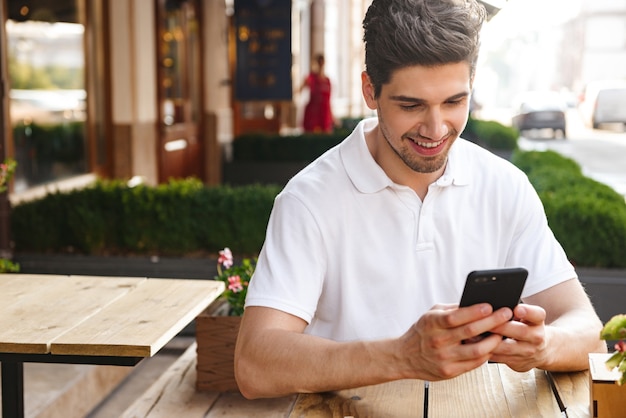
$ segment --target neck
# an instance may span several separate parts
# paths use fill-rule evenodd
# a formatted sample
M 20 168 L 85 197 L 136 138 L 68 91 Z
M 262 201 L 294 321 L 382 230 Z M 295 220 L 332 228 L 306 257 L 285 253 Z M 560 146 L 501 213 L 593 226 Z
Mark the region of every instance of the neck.
M 384 139 L 377 140 L 377 135 L 383 136 L 379 127 L 366 134 L 366 141 L 369 150 L 374 159 L 387 175 L 394 183 L 406 186 L 412 189 L 423 202 L 427 194 L 429 186 L 442 176 L 445 169 L 445 165 L 434 172 L 428 173 L 423 173 L 415 171 L 407 166 Z

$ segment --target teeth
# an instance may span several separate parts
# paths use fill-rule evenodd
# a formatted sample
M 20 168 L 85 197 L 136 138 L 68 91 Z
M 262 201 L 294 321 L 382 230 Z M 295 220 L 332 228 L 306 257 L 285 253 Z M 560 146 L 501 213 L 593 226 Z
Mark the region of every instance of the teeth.
M 414 141 L 420 146 L 426 148 L 434 148 L 438 146 L 442 143 L 443 143 L 443 140 L 435 142 L 428 141 L 430 142 L 426 142 Z

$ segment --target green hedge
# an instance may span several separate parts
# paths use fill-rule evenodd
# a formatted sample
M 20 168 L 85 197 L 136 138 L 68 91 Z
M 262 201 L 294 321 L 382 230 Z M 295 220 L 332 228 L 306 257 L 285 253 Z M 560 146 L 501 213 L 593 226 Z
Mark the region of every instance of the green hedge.
M 205 187 L 199 180 L 190 179 L 175 181 L 155 187 L 141 186 L 130 188 L 122 181 L 98 181 L 92 186 L 82 190 L 52 193 L 41 199 L 21 204 L 13 208 L 11 216 L 11 225 L 16 252 L 62 252 L 70 250 L 87 254 L 133 254 L 157 253 L 164 255 L 182 255 L 200 251 L 215 252 L 227 245 L 237 254 L 257 254 L 264 240 L 266 226 L 274 199 L 280 190 L 279 186 Z
M 517 149 L 517 141 L 519 137 L 519 132 L 514 128 L 506 126 L 496 121 L 490 121 L 475 119 L 470 117 L 465 129 L 462 134 L 463 137 L 480 145 L 490 149 L 511 151 Z
M 576 162 L 553 151 L 531 151 L 513 153 L 512 162 L 525 171 L 540 197 L 545 208 L 548 223 L 573 263 L 578 266 L 593 267 L 622 268 L 626 267 L 626 200 L 609 186 L 584 176 L 580 167 Z
M 23 147 L 31 151 L 35 158 L 41 163 L 61 162 L 66 163 L 79 163 L 84 160 L 85 154 L 84 138 L 85 124 L 83 121 L 52 124 L 43 124 L 31 123 L 27 125 L 19 123 L 13 127 L 13 137 L 18 147 Z
M 200 252 L 215 253 L 226 245 L 240 255 L 256 255 L 263 243 L 267 223 L 274 199 L 281 186 L 266 185 L 205 187 L 199 180 L 187 179 L 152 187 L 143 185 L 131 188 L 121 181 L 99 181 L 84 190 L 52 193 L 41 199 L 17 205 L 12 210 L 11 223 L 16 252 L 64 252 L 70 250 L 86 254 L 140 254 L 185 255 Z M 513 152 L 512 162 L 526 172 L 544 204 L 549 224 L 574 264 L 587 267 L 626 268 L 625 246 L 626 240 L 626 203 L 623 197 L 609 187 L 584 176 L 577 163 L 554 152 L 518 151 Z
M 329 149 L 338 144 L 351 132 L 347 130 L 338 130 L 330 134 L 309 134 L 286 136 L 260 133 L 252 134 L 246 134 L 239 136 L 233 140 L 233 161 L 274 162 L 297 161 L 312 161 Z
M 349 119 L 342 119 L 341 127 L 330 133 L 316 133 L 287 136 L 263 133 L 252 133 L 241 135 L 235 138 L 232 144 L 234 161 L 277 162 L 293 161 L 304 162 L 312 161 L 329 149 L 338 144 L 349 135 L 359 121 L 359 118 Z M 517 148 L 517 139 L 519 135 L 516 130 L 494 121 L 486 121 L 470 118 L 463 133 L 463 137 L 490 149 L 511 151 Z

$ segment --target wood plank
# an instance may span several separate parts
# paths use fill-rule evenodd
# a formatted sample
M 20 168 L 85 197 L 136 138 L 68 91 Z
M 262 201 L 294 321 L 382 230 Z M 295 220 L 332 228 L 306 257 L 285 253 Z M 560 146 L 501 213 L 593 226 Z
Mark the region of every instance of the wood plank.
M 499 364 L 498 368 L 511 415 L 515 417 L 527 416 L 532 417 L 557 417 L 561 414 L 558 405 L 547 380 L 544 371 L 535 369 L 524 373 L 514 371 L 504 364 Z
M 513 417 L 509 410 L 505 393 L 500 379 L 500 375 L 497 364 L 486 364 L 478 368 L 452 379 L 434 382 L 430 382 L 429 411 L 429 416 L 436 417 L 453 417 L 457 418 L 466 417 L 497 418 Z M 533 415 L 520 414 L 516 417 Z
M 249 400 L 245 398 L 238 392 L 222 392 L 214 405 L 206 416 L 206 418 L 239 418 L 243 417 L 266 418 L 288 418 L 296 399 L 297 395 L 275 398 Z
M 29 414 L 29 402 L 32 394 L 28 392 L 28 386 L 26 392 L 25 403 L 26 407 L 26 416 L 36 418 L 85 418 L 89 412 L 107 397 L 131 372 L 133 368 L 114 366 L 83 366 L 77 366 L 84 372 L 75 374 L 74 379 L 68 379 L 69 384 L 65 384 L 64 390 L 57 393 L 54 399 L 50 399 L 48 404 L 37 413 Z M 62 367 L 67 365 L 56 364 L 45 366 L 54 367 Z M 42 366 L 42 364 L 27 364 L 27 366 Z M 62 385 L 63 380 L 57 380 L 57 384 Z
M 559 392 L 562 400 L 567 409 L 568 418 L 591 418 L 591 413 L 589 405 L 590 401 L 590 379 L 588 370 L 579 372 L 567 373 L 552 373 L 557 389 Z
M 105 307 L 121 297 L 145 280 L 141 278 L 98 277 L 45 275 L 8 275 L 0 275 L 0 352 L 27 353 L 44 354 L 50 352 L 50 344 L 53 340 L 100 311 Z
M 144 281 L 121 298 L 115 301 L 68 332 L 54 340 L 51 345 L 51 353 L 56 354 L 128 356 L 148 357 L 155 354 L 224 291 L 224 282 L 209 280 L 159 279 L 149 279 Z
M 194 343 L 171 365 L 147 391 L 128 408 L 120 418 L 175 417 L 196 418 L 205 417 L 220 394 L 216 392 L 195 392 L 195 350 L 196 344 Z
M 317 418 L 352 417 L 356 418 L 363 417 L 422 417 L 424 406 L 424 382 L 420 380 L 402 380 L 393 382 L 353 389 L 314 394 L 303 394 L 298 396 L 296 403 L 289 417 L 294 418 Z
M 182 417 L 186 418 L 239 417 L 271 418 L 276 417 L 287 417 L 295 400 L 295 396 L 273 399 L 248 400 L 238 393 L 200 392 L 195 389 L 196 377 L 196 350 L 197 346 L 194 342 L 181 356 L 144 394 L 125 411 L 121 418 L 159 418 Z

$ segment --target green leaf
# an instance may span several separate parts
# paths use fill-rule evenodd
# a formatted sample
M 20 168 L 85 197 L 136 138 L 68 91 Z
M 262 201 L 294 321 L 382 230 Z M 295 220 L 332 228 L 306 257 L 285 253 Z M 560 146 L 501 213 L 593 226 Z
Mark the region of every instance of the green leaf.
M 601 331 L 600 336 L 601 340 L 616 340 L 626 338 L 626 315 L 622 314 L 614 316 L 606 323 Z
M 619 366 L 620 362 L 622 362 L 624 358 L 625 354 L 618 351 L 616 351 L 610 358 L 606 360 L 605 364 L 606 364 L 607 369 L 612 370 L 617 367 Z

